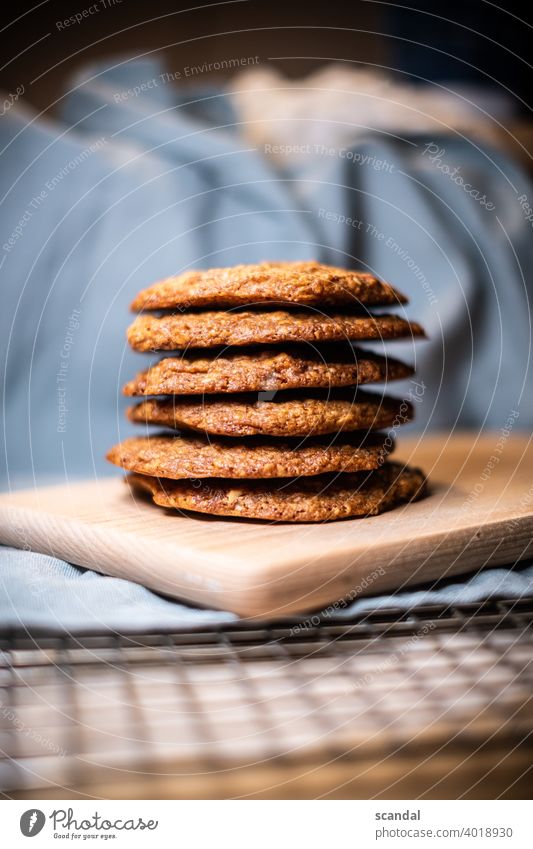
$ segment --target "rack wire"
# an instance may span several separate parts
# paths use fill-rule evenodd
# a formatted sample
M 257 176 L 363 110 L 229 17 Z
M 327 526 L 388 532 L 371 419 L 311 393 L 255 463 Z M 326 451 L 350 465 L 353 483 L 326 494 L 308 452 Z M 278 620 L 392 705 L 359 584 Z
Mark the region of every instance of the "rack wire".
M 161 633 L 58 635 L 42 632 L 2 632 L 0 638 L 0 788 L 8 798 L 528 798 L 532 763 L 533 695 L 532 641 L 533 601 L 504 600 L 448 607 L 428 604 L 412 610 L 384 609 L 345 619 L 234 625 Z

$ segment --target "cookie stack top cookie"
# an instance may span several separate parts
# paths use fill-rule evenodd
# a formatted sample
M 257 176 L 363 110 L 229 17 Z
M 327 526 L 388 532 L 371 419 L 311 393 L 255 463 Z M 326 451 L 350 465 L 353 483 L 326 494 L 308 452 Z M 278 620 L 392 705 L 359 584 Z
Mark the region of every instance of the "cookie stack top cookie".
M 156 396 L 128 410 L 129 420 L 172 428 L 172 433 L 129 439 L 112 449 L 107 459 L 134 473 L 131 483 L 151 493 L 156 503 L 221 514 L 300 521 L 314 521 L 367 512 L 375 512 L 420 492 L 422 475 L 385 462 L 394 440 L 376 430 L 409 420 L 413 409 L 405 402 L 361 391 L 360 384 L 409 377 L 413 369 L 399 361 L 353 348 L 353 342 L 424 337 L 422 327 L 397 315 L 370 312 L 375 308 L 406 304 L 406 298 L 393 287 L 370 274 L 309 262 L 268 263 L 188 272 L 159 282 L 138 294 L 131 307 L 140 313 L 128 329 L 128 339 L 134 350 L 172 352 L 126 385 L 125 395 Z M 208 494 L 191 491 L 190 478 L 217 479 Z M 372 471 L 375 480 L 366 481 L 360 496 L 352 490 L 358 475 Z M 324 475 L 341 474 L 327 498 L 321 483 Z M 168 498 L 169 481 L 179 481 Z M 231 482 L 239 479 L 239 491 Z M 339 508 L 341 496 L 347 503 Z
M 156 309 L 177 309 L 181 311 L 196 308 L 224 309 L 234 307 L 276 303 L 283 303 L 302 306 L 317 306 L 390 305 L 407 303 L 407 299 L 390 285 L 365 272 L 351 271 L 311 261 L 303 262 L 267 262 L 259 264 L 189 271 L 177 276 L 170 277 L 140 292 L 130 306 L 134 312 Z

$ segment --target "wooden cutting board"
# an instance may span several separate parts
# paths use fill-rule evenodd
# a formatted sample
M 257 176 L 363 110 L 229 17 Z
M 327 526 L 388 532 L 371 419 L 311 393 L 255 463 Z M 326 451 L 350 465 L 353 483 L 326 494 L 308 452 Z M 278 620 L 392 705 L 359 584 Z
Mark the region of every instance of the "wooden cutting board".
M 142 497 L 132 495 L 120 477 L 3 494 L 0 498 L 0 542 L 50 554 L 110 575 L 135 581 L 162 593 L 208 606 L 235 611 L 245 617 L 273 617 L 309 611 L 360 595 L 398 589 L 492 565 L 512 562 L 533 553 L 533 446 L 529 437 L 499 433 L 477 437 L 469 435 L 400 439 L 397 458 L 422 467 L 431 479 L 431 496 L 377 517 L 315 525 L 278 525 L 235 519 L 219 519 L 164 511 Z

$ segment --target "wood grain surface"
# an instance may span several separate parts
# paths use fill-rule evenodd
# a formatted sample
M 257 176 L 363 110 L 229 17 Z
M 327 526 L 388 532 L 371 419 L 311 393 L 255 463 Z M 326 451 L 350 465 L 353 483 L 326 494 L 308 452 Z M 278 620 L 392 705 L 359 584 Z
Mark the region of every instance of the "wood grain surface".
M 210 607 L 232 610 L 244 617 L 275 617 L 315 610 L 343 599 L 393 590 L 523 558 L 533 552 L 533 449 L 527 436 L 490 433 L 480 437 L 461 435 L 400 439 L 397 458 L 422 467 L 431 480 L 431 495 L 416 504 L 405 505 L 381 516 L 316 525 L 271 524 L 235 519 L 218 519 L 195 514 L 183 515 L 158 508 L 141 496 L 134 497 L 119 476 L 0 495 L 0 542 L 47 553 L 110 575 L 133 580 L 162 593 Z

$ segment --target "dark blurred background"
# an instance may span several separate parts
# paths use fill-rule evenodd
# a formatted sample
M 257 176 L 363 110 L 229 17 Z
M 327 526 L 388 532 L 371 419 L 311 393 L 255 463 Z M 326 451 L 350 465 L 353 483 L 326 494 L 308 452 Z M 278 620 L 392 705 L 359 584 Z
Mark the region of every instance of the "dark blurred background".
M 334 59 L 371 64 L 407 74 L 412 82 L 423 80 L 478 85 L 508 99 L 518 125 L 530 109 L 531 77 L 527 59 L 531 42 L 533 14 L 530 3 L 508 2 L 503 6 L 478 0 L 459 2 L 432 2 L 428 0 L 412 0 L 406 5 L 370 0 L 335 3 L 312 0 L 294 2 L 246 0 L 199 5 L 173 0 L 104 0 L 73 2 L 46 0 L 40 3 L 1 4 L 0 14 L 3 62 L 0 72 L 0 87 L 10 92 L 23 83 L 27 100 L 40 109 L 52 108 L 70 73 L 82 64 L 114 54 L 146 54 L 162 50 L 168 67 L 214 62 L 224 56 L 241 54 L 245 43 L 248 54 L 256 54 L 291 77 L 299 77 Z M 202 75 L 218 81 L 229 73 L 223 70 Z M 86 12 L 81 22 L 62 24 L 75 14 Z

